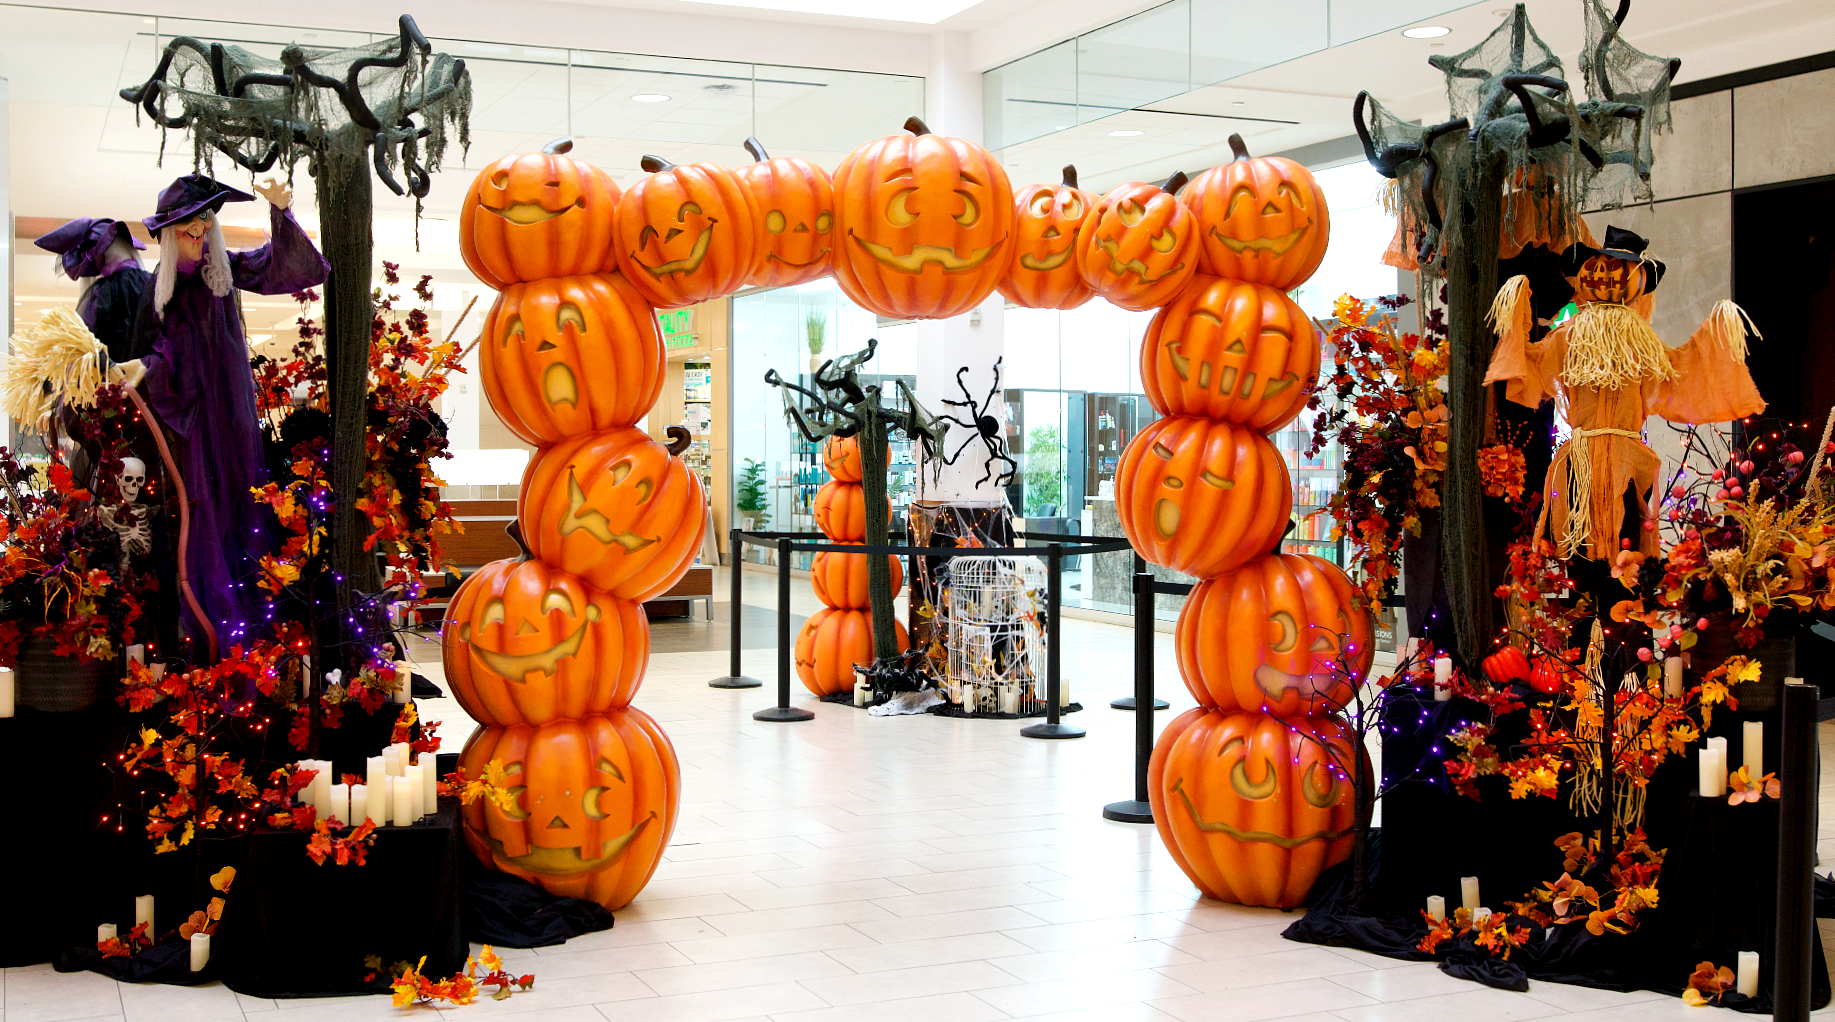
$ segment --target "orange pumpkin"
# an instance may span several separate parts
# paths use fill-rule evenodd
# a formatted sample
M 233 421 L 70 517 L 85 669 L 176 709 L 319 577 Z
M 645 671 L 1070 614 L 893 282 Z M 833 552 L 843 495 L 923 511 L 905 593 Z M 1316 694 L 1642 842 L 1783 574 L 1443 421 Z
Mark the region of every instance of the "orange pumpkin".
M 614 273 L 550 278 L 510 285 L 498 298 L 484 324 L 480 373 L 489 403 L 510 430 L 529 444 L 544 445 L 570 437 L 634 424 L 646 414 L 661 392 L 665 354 L 652 309 L 622 276 Z
M 1175 643 L 1182 677 L 1200 705 L 1219 709 L 1264 712 L 1284 717 L 1325 714 L 1347 705 L 1372 665 L 1374 625 L 1368 612 L 1357 603 L 1355 587 L 1336 565 L 1311 555 L 1270 555 L 1252 561 L 1230 573 L 1200 583 L 1189 596 L 1178 618 Z
M 807 689 L 818 696 L 851 690 L 854 684 L 853 667 L 857 664 L 871 664 L 874 659 L 871 616 L 869 610 L 824 608 L 806 620 L 796 639 L 793 652 L 795 666 L 799 677 Z M 895 620 L 898 648 L 902 651 L 909 647 L 908 635 L 903 625 Z
M 619 599 L 642 602 L 667 590 L 683 576 L 701 549 L 705 527 L 705 495 L 700 479 L 662 445 L 635 428 L 622 428 L 569 440 L 536 451 L 523 477 L 517 515 L 532 555 Z
M 1162 186 L 1133 182 L 1113 188 L 1084 219 L 1076 240 L 1078 270 L 1088 286 L 1115 306 L 1140 312 L 1167 304 L 1183 289 L 1196 270 L 1199 244 L 1193 216 L 1174 194 L 1186 180 L 1180 172 Z
M 1172 858 L 1206 896 L 1243 905 L 1287 908 L 1302 904 L 1321 872 L 1349 857 L 1354 841 L 1354 797 L 1350 738 L 1341 724 L 1329 718 L 1286 723 L 1265 714 L 1221 711 L 1199 707 L 1186 712 L 1164 727 L 1148 767 L 1150 802 L 1156 827 Z
M 1292 489 L 1284 459 L 1269 439 L 1249 429 L 1193 417 L 1176 416 L 1157 420 L 1137 434 L 1124 451 L 1116 471 L 1116 505 L 1121 526 L 1137 552 L 1149 562 L 1203 578 L 1218 577 L 1274 549 L 1286 528 L 1292 503 Z
M 1660 263 L 1632 261 L 1602 254 L 1597 254 L 1585 259 L 1571 280 L 1575 290 L 1575 301 L 1586 303 L 1597 302 L 1616 304 L 1630 304 L 1654 288 L 1661 275 Z
M 660 309 L 678 308 L 728 295 L 743 286 L 763 256 L 764 236 L 757 199 L 734 172 L 709 162 L 679 166 L 647 154 L 640 165 L 650 174 L 633 184 L 618 204 L 614 227 L 614 251 L 618 268 L 644 298 Z
M 1074 256 L 1079 228 L 1098 203 L 1095 196 L 1078 188 L 1075 166 L 1067 165 L 1063 170 L 1063 185 L 1036 184 L 1023 189 L 1016 197 L 1017 214 L 1012 259 L 998 287 L 1001 294 L 1020 307 L 1039 309 L 1073 309 L 1089 301 L 1095 294 L 1083 279 Z
M 592 590 L 577 579 L 536 560 L 507 559 L 492 562 L 465 580 L 454 595 L 442 631 L 443 663 L 455 697 L 470 716 L 482 724 L 545 724 L 563 718 L 575 718 L 629 705 L 643 677 L 650 646 L 647 619 L 639 605 Z
M 585 898 L 615 910 L 630 902 L 653 874 L 673 832 L 680 801 L 680 771 L 674 748 L 656 721 L 635 707 L 542 725 L 483 726 L 474 731 L 461 754 L 459 764 L 468 778 L 479 778 L 492 761 L 502 766 L 515 805 L 506 809 L 487 796 L 462 808 L 466 843 L 481 862 L 534 883 L 553 894 Z
M 860 482 L 863 477 L 863 468 L 858 435 L 844 438 L 831 436 L 822 443 L 822 455 L 825 469 L 834 480 L 845 482 Z
M 471 183 L 461 204 L 459 237 L 462 258 L 475 276 L 498 291 L 515 282 L 558 276 L 596 273 L 613 268 L 610 246 L 614 210 L 621 192 L 614 180 L 598 167 L 564 156 L 573 147 L 570 139 L 553 141 L 538 154 L 509 155 L 484 168 Z
M 1326 253 L 1329 240 L 1329 213 L 1323 192 L 1306 167 L 1283 157 L 1251 158 L 1240 135 L 1231 135 L 1233 161 L 1208 170 L 1195 179 L 1181 197 L 1196 215 L 1202 239 L 1201 273 L 1264 284 L 1286 292 L 1312 276 Z
M 905 122 L 910 135 L 884 138 L 859 147 L 842 162 L 833 175 L 839 247 L 832 269 L 840 289 L 856 304 L 879 315 L 899 319 L 939 319 L 967 313 L 991 295 L 1006 269 L 1014 226 L 1013 191 L 1003 167 L 983 148 L 966 140 L 934 135 L 915 117 Z
M 756 163 L 735 171 L 756 199 L 762 213 L 763 252 L 746 283 L 767 287 L 790 286 L 829 276 L 832 263 L 834 204 L 831 180 L 825 169 L 798 157 L 770 157 L 756 139 L 747 139 L 745 144 Z
M 816 554 L 811 567 L 811 582 L 816 596 L 826 607 L 859 609 L 870 607 L 868 584 L 869 566 L 867 555 L 842 553 L 829 551 Z M 894 597 L 901 591 L 903 580 L 901 563 L 896 556 L 887 555 L 891 580 L 891 592 Z
M 866 536 L 865 501 L 863 485 L 857 483 L 830 481 L 818 490 L 812 508 L 818 529 L 830 539 L 839 542 L 863 542 Z M 888 498 L 887 509 L 889 519 L 890 503 Z
M 1265 434 L 1275 432 L 1299 414 L 1318 379 L 1322 348 L 1312 321 L 1282 292 L 1265 286 L 1199 275 L 1171 304 L 1161 309 L 1151 322 L 1141 348 L 1141 379 L 1151 404 L 1164 415 L 1194 415 L 1244 426 Z

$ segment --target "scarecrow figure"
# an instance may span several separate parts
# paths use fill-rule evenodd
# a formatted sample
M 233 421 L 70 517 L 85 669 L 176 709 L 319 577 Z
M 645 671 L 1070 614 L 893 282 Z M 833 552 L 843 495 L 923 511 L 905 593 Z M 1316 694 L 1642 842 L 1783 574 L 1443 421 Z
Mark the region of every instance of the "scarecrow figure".
M 112 361 L 127 361 L 133 326 L 143 290 L 152 277 L 142 266 L 135 250 L 144 250 L 145 245 L 130 234 L 127 224 L 111 219 L 78 218 L 35 240 L 36 246 L 61 256 L 59 266 L 65 275 L 79 283 L 81 291 L 75 311 L 107 349 Z
M 1608 227 L 1603 248 L 1576 242 L 1563 255 L 1578 312 L 1539 341 L 1529 342 L 1534 325 L 1528 277 L 1514 276 L 1498 292 L 1489 315 L 1499 338 L 1484 383 L 1504 382 L 1508 400 L 1532 408 L 1560 394 L 1572 436 L 1553 454 L 1535 536 L 1552 538 L 1561 557 L 1613 562 L 1623 537 L 1645 556 L 1658 553 L 1657 532 L 1642 525 L 1654 517 L 1649 501 L 1661 468 L 1661 458 L 1642 441 L 1641 429 L 1650 414 L 1684 425 L 1733 420 L 1760 413 L 1765 406 L 1746 368 L 1745 314 L 1731 300 L 1721 300 L 1686 344 L 1671 349 L 1649 325 L 1653 293 L 1664 274 L 1664 263 L 1646 256 L 1647 240 L 1629 231 Z

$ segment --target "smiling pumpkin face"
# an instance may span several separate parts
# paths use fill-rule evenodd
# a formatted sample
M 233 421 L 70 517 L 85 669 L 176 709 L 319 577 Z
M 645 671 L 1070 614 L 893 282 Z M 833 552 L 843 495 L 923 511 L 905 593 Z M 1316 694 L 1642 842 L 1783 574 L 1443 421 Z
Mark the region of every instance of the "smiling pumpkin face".
M 1275 555 L 1253 561 L 1232 572 L 1197 585 L 1180 613 L 1175 642 L 1182 676 L 1201 705 L 1291 716 L 1321 714 L 1346 704 L 1374 661 L 1373 620 L 1358 603 L 1350 579 L 1334 564 L 1309 555 Z
M 1291 421 L 1305 405 L 1320 370 L 1321 349 L 1316 330 L 1304 312 L 1282 292 L 1264 285 L 1200 276 L 1172 303 L 1155 315 L 1141 348 L 1142 383 L 1152 405 L 1164 414 L 1197 416 L 1245 426 L 1267 435 Z
M 615 910 L 630 901 L 653 873 L 672 832 L 679 807 L 680 769 L 672 745 L 654 720 L 634 707 L 541 726 L 480 727 L 469 739 L 459 761 L 467 777 L 480 777 L 493 761 L 502 769 L 514 803 L 506 808 L 487 797 L 463 807 L 466 842 L 481 861 L 535 883 L 554 894 L 588 898 Z
M 1274 549 L 1287 523 L 1292 500 L 1291 485 L 1283 457 L 1266 437 L 1247 429 L 1196 417 L 1176 416 L 1158 420 L 1139 432 L 1123 453 L 1116 472 L 1116 507 L 1122 528 L 1136 550 L 1150 562 L 1202 578 L 1214 578 Z
M 1063 185 L 1028 185 L 1016 198 L 1017 215 L 1012 258 L 998 288 L 1003 296 L 1021 307 L 1040 309 L 1073 309 L 1085 303 L 1095 294 L 1083 280 L 1074 256 L 1078 231 L 1097 203 L 1096 197 L 1077 188 L 1075 166 L 1065 166 Z
M 759 203 L 764 242 L 761 259 L 746 281 L 753 286 L 779 287 L 804 283 L 830 275 L 834 243 L 834 199 L 830 176 L 821 167 L 797 157 L 770 157 L 755 139 L 747 139 L 747 149 L 754 155 L 755 163 L 735 171 Z
M 1011 185 L 1003 168 L 985 149 L 965 140 L 930 134 L 915 117 L 906 123 L 912 134 L 881 139 L 856 149 L 834 172 L 837 248 L 833 274 L 844 293 L 857 304 L 881 316 L 902 319 L 936 319 L 960 315 L 977 306 L 992 293 L 1006 268 L 1015 215 Z
M 454 696 L 474 719 L 484 724 L 545 724 L 563 718 L 576 718 L 628 705 L 642 679 L 650 647 L 647 620 L 638 604 L 610 597 L 537 560 L 497 560 L 465 579 L 455 594 L 442 631 L 443 662 Z
M 618 268 L 644 298 L 659 309 L 678 308 L 727 295 L 743 286 L 762 256 L 763 237 L 757 199 L 734 172 L 709 162 L 677 166 L 653 156 L 644 156 L 642 166 L 650 174 L 635 183 L 617 205 L 613 246 Z
M 1304 166 L 1283 157 L 1251 157 L 1239 135 L 1229 139 L 1236 158 L 1201 174 L 1180 197 L 1196 215 L 1202 236 L 1201 271 L 1207 274 L 1267 285 L 1286 292 L 1306 281 L 1321 263 L 1329 241 L 1329 213 L 1322 189 Z
M 1086 217 L 1077 237 L 1077 261 L 1082 278 L 1094 291 L 1118 307 L 1139 312 L 1164 305 L 1180 292 L 1196 271 L 1199 244 L 1192 215 L 1174 194 L 1186 179 L 1181 172 L 1162 186 L 1132 182 L 1110 191 Z
M 610 247 L 614 209 L 621 193 L 615 182 L 599 168 L 564 155 L 572 148 L 570 139 L 553 142 L 540 153 L 507 156 L 484 168 L 471 183 L 461 204 L 460 243 L 462 257 L 476 277 L 500 291 L 513 283 L 567 275 L 595 273 L 613 268 Z

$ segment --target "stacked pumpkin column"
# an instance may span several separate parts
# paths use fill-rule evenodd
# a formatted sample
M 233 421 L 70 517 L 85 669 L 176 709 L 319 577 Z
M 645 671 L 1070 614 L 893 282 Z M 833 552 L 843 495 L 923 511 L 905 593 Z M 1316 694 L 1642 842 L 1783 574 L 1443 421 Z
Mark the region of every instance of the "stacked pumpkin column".
M 479 860 L 559 894 L 587 898 L 614 909 L 627 904 L 652 876 L 674 827 L 679 802 L 680 772 L 672 744 L 654 719 L 630 705 L 646 669 L 650 636 L 641 603 L 672 587 L 693 561 L 704 535 L 704 494 L 699 480 L 671 451 L 635 427 L 660 394 L 664 357 L 652 301 L 615 268 L 612 245 L 619 188 L 602 170 L 568 157 L 564 139 L 538 153 L 507 157 L 486 168 L 471 185 L 462 207 L 461 250 L 475 275 L 500 291 L 479 340 L 482 380 L 492 408 L 514 433 L 537 448 L 522 480 L 517 525 L 523 556 L 492 562 L 464 582 L 454 596 L 443 635 L 444 666 L 455 697 L 480 724 L 460 755 L 467 778 L 493 777 L 510 800 L 482 799 L 464 807 L 464 838 Z
M 809 691 L 821 698 L 856 689 L 852 667 L 874 662 L 867 554 L 820 552 L 813 558 L 811 578 L 813 590 L 825 608 L 805 620 L 794 645 L 794 663 L 800 679 Z M 818 528 L 831 543 L 860 544 L 866 543 L 865 500 L 858 436 L 828 438 L 821 447 L 825 467 L 832 478 L 817 493 L 813 508 Z M 901 591 L 903 580 L 899 559 L 888 555 L 892 599 Z M 895 620 L 899 649 L 908 647 L 907 629 Z M 854 700 L 857 705 L 867 705 L 858 693 Z
M 1150 791 L 1155 822 L 1171 855 L 1205 895 L 1242 904 L 1287 907 L 1301 904 L 1321 870 L 1349 856 L 1353 839 L 1352 749 L 1346 731 L 1330 714 L 1344 705 L 1371 665 L 1373 625 L 1341 569 L 1318 557 L 1276 553 L 1291 516 L 1292 486 L 1285 460 L 1267 436 L 1298 416 L 1317 381 L 1321 342 L 1310 320 L 1285 293 L 1310 277 L 1325 253 L 1330 223 L 1323 194 L 1304 167 L 1283 158 L 1252 158 L 1234 136 L 1235 161 L 1207 171 L 1178 193 L 1189 222 L 1170 212 L 1164 220 L 1195 237 L 1197 272 L 1154 317 L 1141 346 L 1142 385 L 1161 418 L 1134 437 L 1118 465 L 1116 499 L 1121 525 L 1144 559 L 1200 578 L 1179 616 L 1176 639 L 1181 676 L 1200 705 L 1166 725 L 1151 758 Z

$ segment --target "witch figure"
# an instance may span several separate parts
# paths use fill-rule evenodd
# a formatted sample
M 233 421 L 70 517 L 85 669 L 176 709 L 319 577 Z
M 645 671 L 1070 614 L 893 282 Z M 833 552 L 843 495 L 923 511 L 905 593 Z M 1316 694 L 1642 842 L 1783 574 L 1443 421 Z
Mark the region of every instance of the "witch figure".
M 267 482 L 254 382 L 235 288 L 268 295 L 287 294 L 323 284 L 330 268 L 291 213 L 292 189 L 280 181 L 257 182 L 256 189 L 270 204 L 270 239 L 257 249 L 231 252 L 226 249 L 216 214 L 226 202 L 252 201 L 253 197 L 198 173 L 178 178 L 159 197 L 156 213 L 142 221 L 159 242 L 161 255 L 152 286 L 143 293 L 129 361 L 121 367 L 130 383 L 137 385 L 169 435 L 178 440 L 176 455 L 192 505 L 186 565 L 191 585 L 212 621 L 220 651 L 249 640 L 249 623 L 263 618 L 261 591 L 254 583 L 260 558 L 271 550 L 270 517 L 261 512 L 250 491 Z M 186 622 L 195 639 L 203 638 L 195 622 Z
M 35 240 L 36 246 L 61 256 L 59 264 L 63 273 L 79 283 L 81 290 L 75 312 L 106 347 L 112 361 L 128 360 L 132 330 L 143 292 L 152 276 L 142 266 L 136 252 L 146 247 L 130 233 L 127 223 L 107 218 L 78 218 Z

